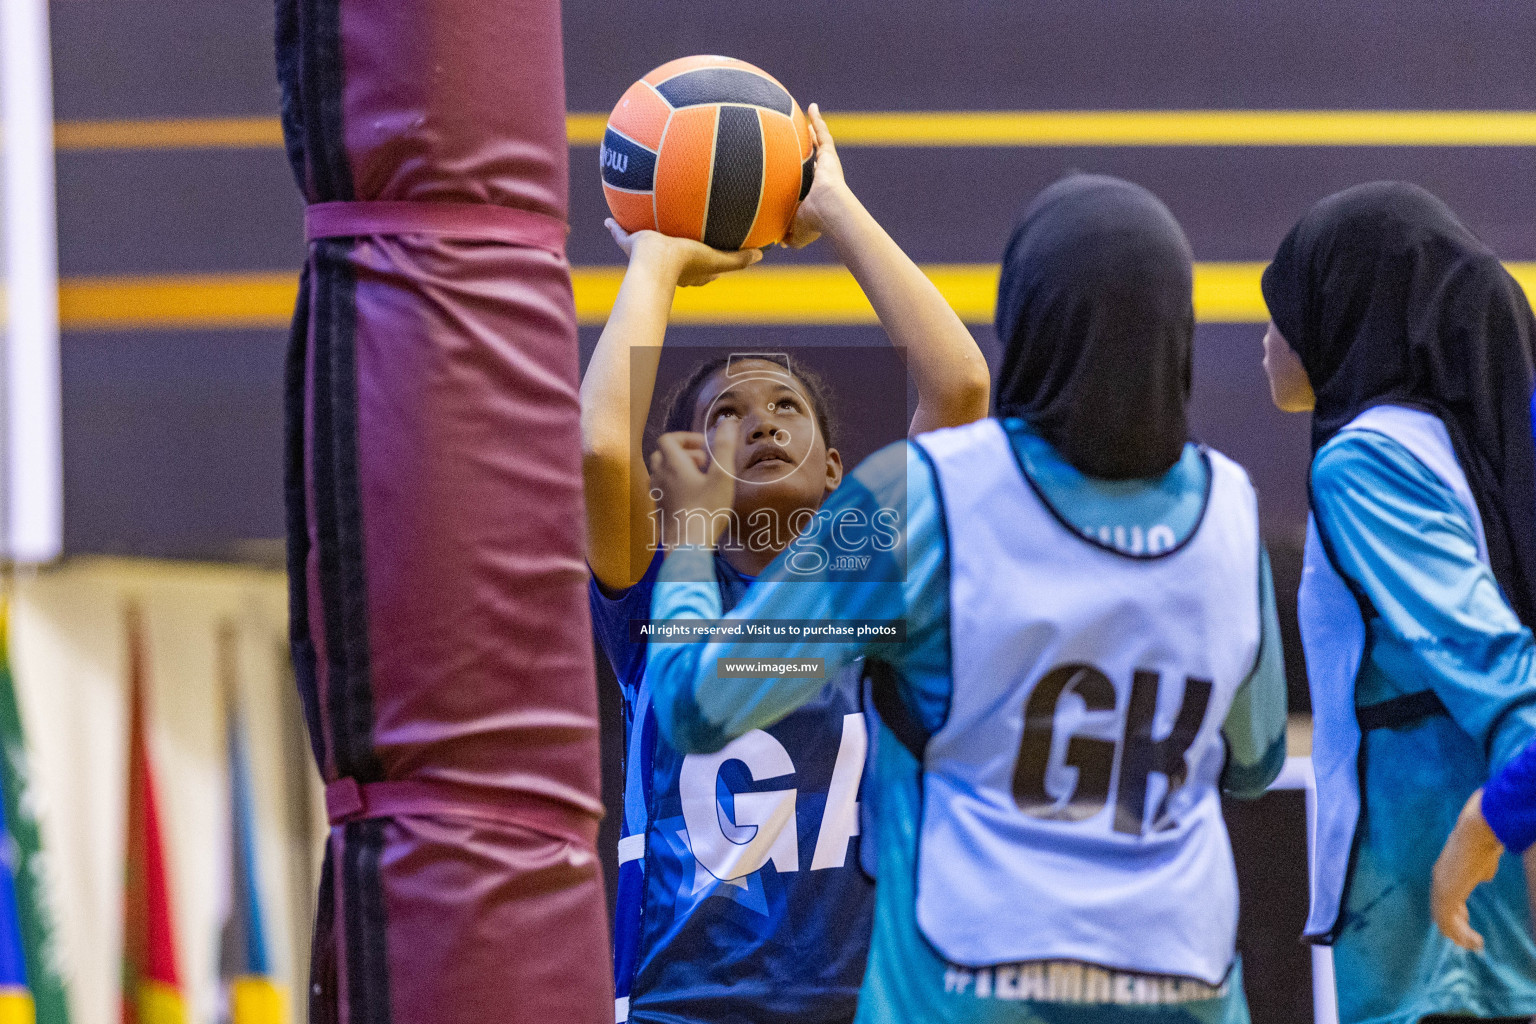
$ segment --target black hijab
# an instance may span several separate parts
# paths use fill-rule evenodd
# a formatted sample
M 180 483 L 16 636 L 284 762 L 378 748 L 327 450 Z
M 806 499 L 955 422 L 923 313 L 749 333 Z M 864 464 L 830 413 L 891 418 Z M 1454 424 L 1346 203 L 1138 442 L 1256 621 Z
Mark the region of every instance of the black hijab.
M 1407 405 L 1432 413 L 1444 423 L 1480 511 L 1494 574 L 1521 621 L 1536 628 L 1536 446 L 1532 438 L 1533 346 L 1536 324 L 1524 293 L 1491 252 L 1434 195 L 1407 183 L 1377 182 L 1353 187 L 1320 201 L 1290 230 L 1263 276 L 1263 293 L 1273 320 L 1304 366 L 1317 398 L 1311 429 L 1314 452 L 1363 411 L 1381 404 Z
M 1193 326 L 1191 247 L 1167 207 L 1147 190 L 1116 178 L 1075 174 L 1048 187 L 1027 208 L 1015 226 L 1003 257 L 995 324 L 1004 352 L 995 397 L 997 415 L 1025 418 L 1079 471 L 1104 480 L 1161 476 L 1177 462 L 1187 439 L 1186 406 L 1190 388 Z

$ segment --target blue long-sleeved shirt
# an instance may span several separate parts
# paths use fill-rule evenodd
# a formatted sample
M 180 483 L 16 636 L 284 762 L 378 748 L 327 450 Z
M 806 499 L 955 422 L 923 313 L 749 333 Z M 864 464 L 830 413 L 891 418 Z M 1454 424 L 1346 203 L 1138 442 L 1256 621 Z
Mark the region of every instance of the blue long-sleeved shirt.
M 897 544 L 889 551 L 870 546 L 871 562 L 857 573 L 825 567 L 815 572 L 797 571 L 784 556 L 766 570 L 733 619 L 904 619 L 907 633 L 901 644 L 854 644 L 814 640 L 651 645 L 647 657 L 658 722 L 668 741 L 681 749 L 710 750 L 788 713 L 821 685 L 819 680 L 714 678 L 719 658 L 823 658 L 827 674 L 866 652 L 897 668 L 898 694 L 909 716 L 930 737 L 947 717 L 951 688 L 948 546 L 935 476 L 910 444 L 889 446 L 865 461 L 830 498 L 803 537 L 805 547 L 849 548 L 847 533 L 834 537 L 839 523 L 871 521 L 880 510 L 895 510 Z M 917 930 L 913 908 L 921 765 L 884 727 L 875 750 L 879 872 L 875 933 L 860 1006 L 860 1020 L 889 1020 L 894 1007 L 927 1020 L 972 1024 L 1032 1020 L 1029 1002 L 978 998 L 983 988 L 942 961 Z M 1104 482 L 1083 476 L 1019 421 L 1007 422 L 1010 440 L 1032 479 L 1082 532 L 1130 547 L 1161 523 L 1182 540 L 1196 526 L 1208 483 L 1206 464 L 1192 445 L 1170 473 L 1155 481 Z M 1238 692 L 1224 728 L 1230 755 L 1223 786 L 1239 795 L 1256 796 L 1271 782 L 1284 762 L 1285 686 L 1273 592 L 1267 561 L 1262 575 L 1263 639 L 1259 665 Z M 684 549 L 669 554 L 652 601 L 655 619 L 718 618 L 722 614 L 716 589 L 705 584 L 709 552 Z M 1182 1015 L 1160 1020 L 1232 1024 L 1248 1019 L 1238 974 L 1221 994 L 1181 1005 Z
M 1409 1024 L 1434 1013 L 1497 1017 L 1536 1014 L 1536 950 L 1531 940 L 1520 864 L 1508 857 L 1493 882 L 1475 892 L 1469 904 L 1472 924 L 1488 942 L 1483 955 L 1460 950 L 1437 932 L 1429 914 L 1431 867 L 1464 802 L 1489 774 L 1528 742 L 1536 726 L 1536 645 L 1504 599 L 1490 570 L 1479 558 L 1475 524 L 1452 490 L 1403 446 L 1377 431 L 1346 429 L 1324 446 L 1314 460 L 1311 479 L 1314 511 L 1341 573 L 1366 595 L 1373 611 L 1367 622 L 1367 654 L 1356 683 L 1357 708 L 1429 689 L 1449 713 L 1397 729 L 1373 729 L 1362 738 L 1362 813 L 1343 912 L 1343 927 L 1334 948 L 1341 1021 L 1345 1024 Z

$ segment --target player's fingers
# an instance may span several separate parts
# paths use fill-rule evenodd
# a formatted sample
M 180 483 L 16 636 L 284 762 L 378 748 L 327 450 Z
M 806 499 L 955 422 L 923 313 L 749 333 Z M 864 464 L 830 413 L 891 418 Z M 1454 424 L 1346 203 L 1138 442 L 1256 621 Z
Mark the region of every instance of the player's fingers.
M 745 269 L 763 259 L 763 249 L 753 249 L 734 251 L 723 251 L 710 249 L 699 244 L 689 271 L 679 280 L 679 284 L 686 287 L 700 286 L 711 282 L 725 274 Z
M 620 227 L 612 217 L 604 219 L 604 224 L 619 247 L 628 255 L 632 254 L 633 242 L 633 235 Z
M 696 469 L 702 473 L 706 471 L 709 465 L 708 442 L 704 434 L 696 432 L 675 432 L 672 436 L 676 438 L 679 449 L 686 453 Z
M 702 433 L 694 431 L 679 430 L 663 433 L 658 439 L 658 445 L 672 450 L 681 451 L 702 446 L 704 437 Z
M 806 226 L 798 220 L 792 223 L 791 229 L 784 239 L 782 244 L 788 248 L 797 249 L 803 248 L 815 241 L 822 235 L 820 231 Z
M 716 428 L 710 444 L 710 450 L 713 457 L 709 470 L 712 476 L 727 472 L 727 467 L 735 466 L 735 459 L 739 438 L 739 421 L 735 419 L 723 419 Z
M 691 431 L 674 431 L 669 435 L 675 442 L 678 449 L 689 455 L 694 463 L 702 467 L 704 463 L 698 458 L 707 452 L 708 443 L 705 433 Z
M 673 474 L 682 474 L 699 471 L 699 464 L 685 445 L 683 439 L 687 432 L 674 432 L 661 435 L 658 441 L 658 452 L 661 456 L 666 470 Z
M 722 273 L 745 269 L 760 261 L 764 254 L 762 249 L 755 248 L 731 252 L 721 252 L 719 263 Z
M 809 120 L 819 149 L 829 152 L 835 157 L 836 153 L 835 142 L 820 111 L 818 103 L 810 103 L 808 110 Z
M 1491 865 L 1482 859 L 1459 824 L 1453 831 L 1432 869 L 1431 876 L 1430 905 L 1431 915 L 1440 931 L 1449 939 L 1461 947 L 1475 951 L 1482 949 L 1483 938 L 1469 925 L 1468 899 L 1478 884 L 1490 878 L 1497 871 L 1498 858 L 1496 852 L 1490 859 Z
M 1484 947 L 1484 938 L 1470 926 L 1469 917 L 1466 905 L 1463 903 L 1442 922 L 1438 922 L 1443 932 L 1452 942 L 1465 949 L 1480 953 Z

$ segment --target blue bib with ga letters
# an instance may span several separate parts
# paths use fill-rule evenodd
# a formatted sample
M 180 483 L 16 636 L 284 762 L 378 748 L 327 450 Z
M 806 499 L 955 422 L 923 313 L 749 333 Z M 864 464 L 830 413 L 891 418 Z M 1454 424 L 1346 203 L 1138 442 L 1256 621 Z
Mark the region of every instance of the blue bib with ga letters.
M 624 689 L 627 721 L 625 805 L 615 926 L 617 1021 L 783 1023 L 852 1021 L 864 970 L 872 924 L 874 884 L 860 867 L 862 790 L 869 745 L 858 666 L 839 675 L 813 700 L 768 729 L 750 731 L 714 754 L 682 755 L 659 739 L 644 676 L 644 646 L 629 641 L 628 618 L 648 619 L 656 563 L 642 581 L 614 602 L 593 594 L 594 624 Z M 717 575 L 727 609 L 737 604 L 750 581 L 717 558 Z

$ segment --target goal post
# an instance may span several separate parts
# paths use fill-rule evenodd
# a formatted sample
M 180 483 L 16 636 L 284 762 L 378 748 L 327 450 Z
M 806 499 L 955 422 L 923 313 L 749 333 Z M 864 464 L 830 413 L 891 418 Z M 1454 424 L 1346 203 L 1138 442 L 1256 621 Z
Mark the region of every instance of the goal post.
M 1309 880 L 1316 840 L 1316 811 L 1317 797 L 1313 764 L 1309 756 L 1293 756 L 1288 758 L 1279 776 L 1271 786 L 1270 790 L 1298 790 L 1304 793 L 1307 839 L 1307 857 Z M 1325 945 L 1315 944 L 1310 947 L 1313 988 L 1313 1024 L 1338 1024 L 1338 1017 L 1332 949 Z

